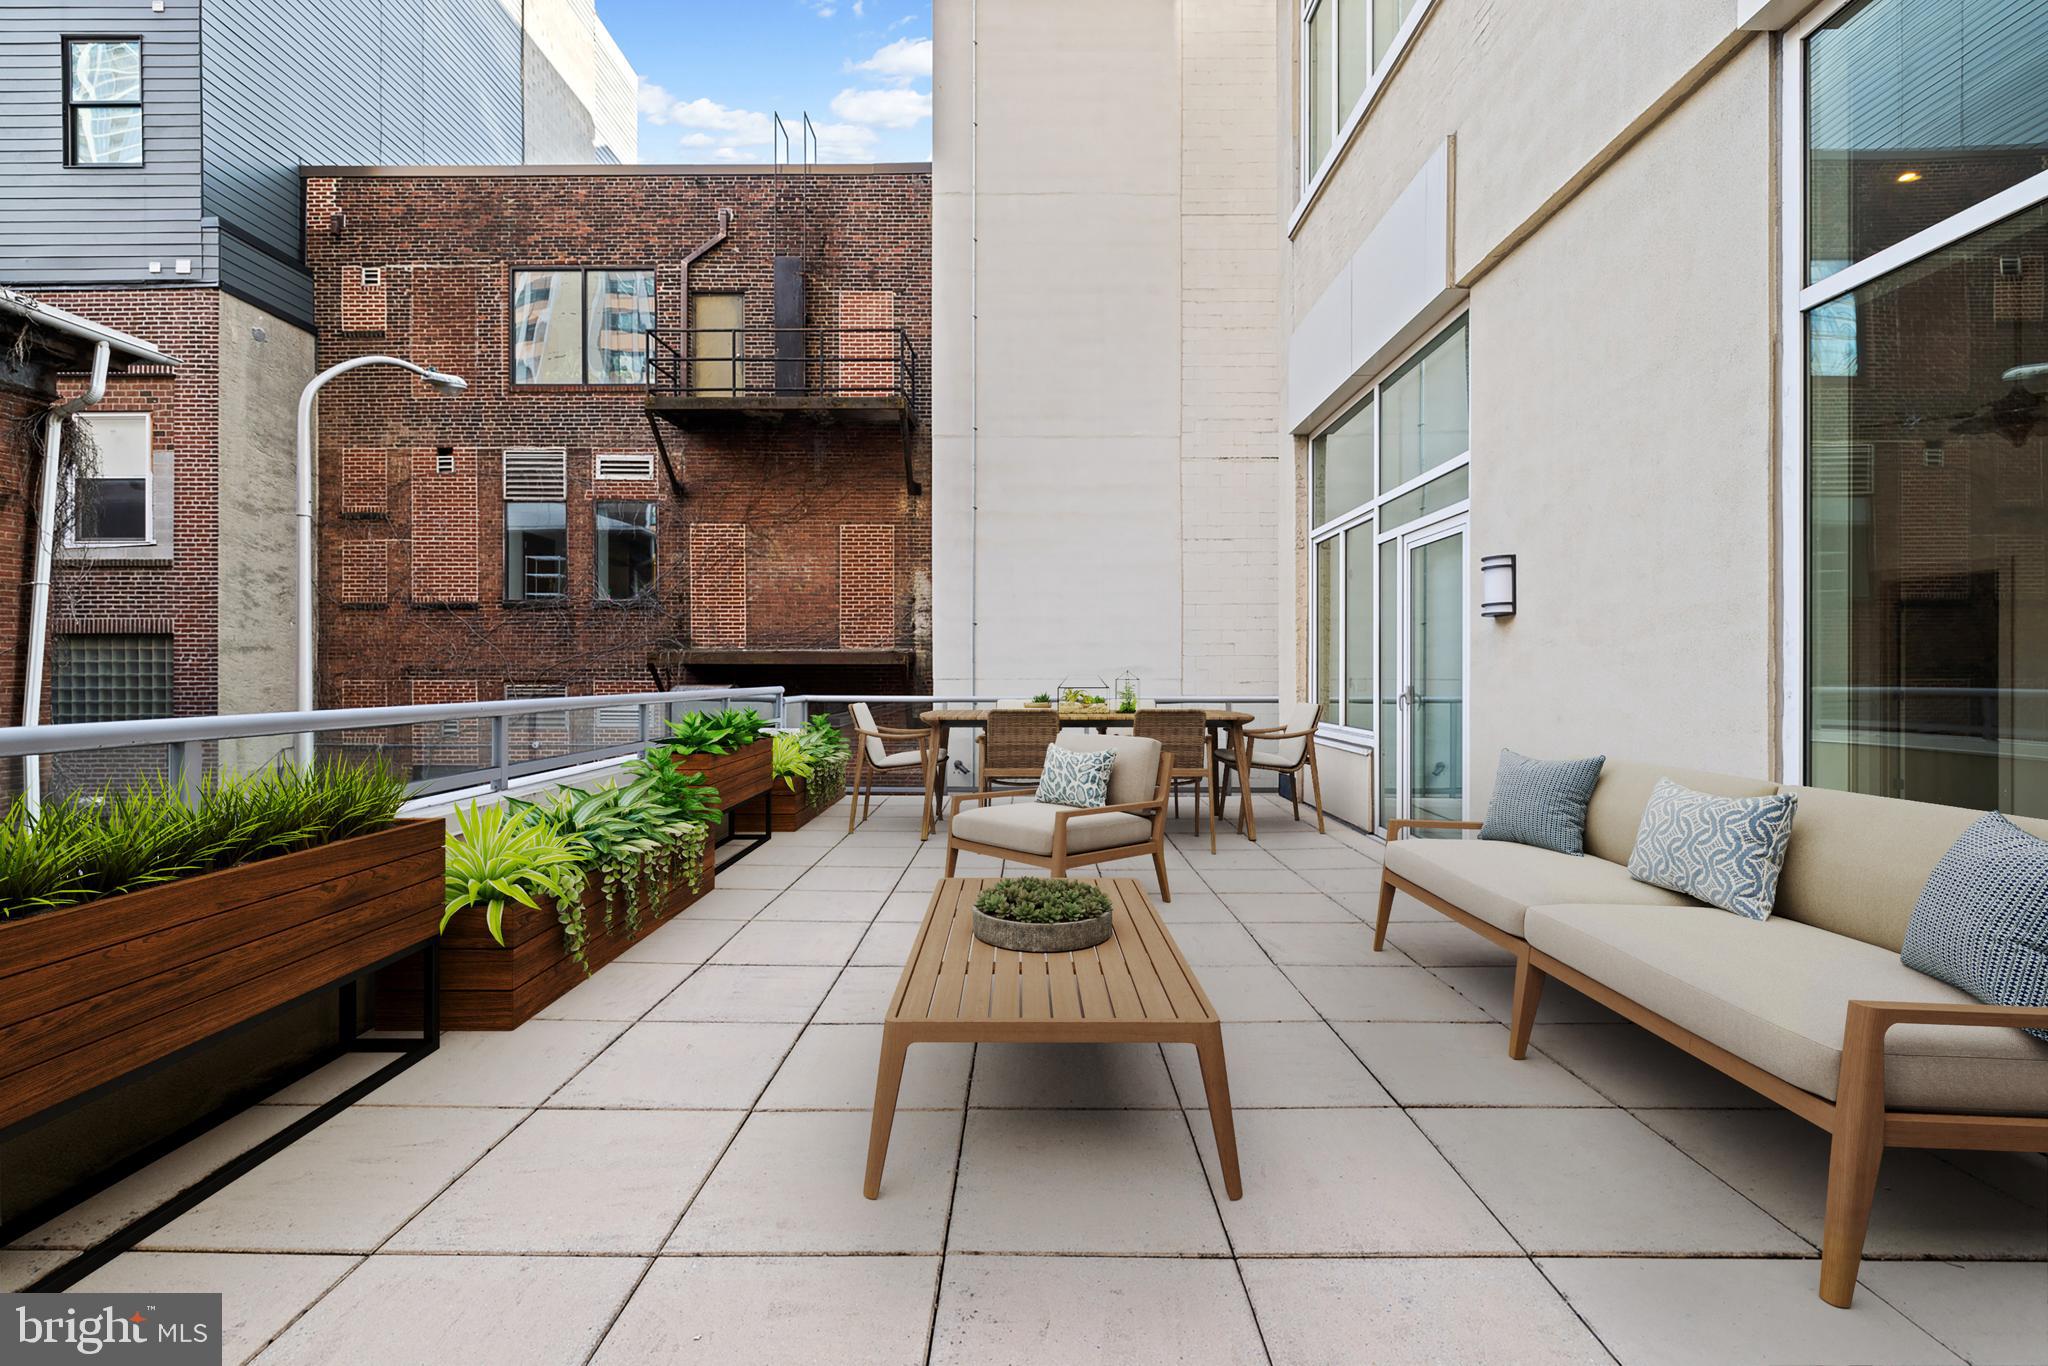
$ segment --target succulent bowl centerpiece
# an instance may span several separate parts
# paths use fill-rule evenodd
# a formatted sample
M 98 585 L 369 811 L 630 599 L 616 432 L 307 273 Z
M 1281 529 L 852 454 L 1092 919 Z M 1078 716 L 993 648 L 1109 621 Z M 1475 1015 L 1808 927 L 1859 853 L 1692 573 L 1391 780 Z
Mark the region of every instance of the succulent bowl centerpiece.
M 994 947 L 1036 953 L 1069 952 L 1094 947 L 1109 939 L 1113 931 L 1111 902 L 1091 881 L 1041 878 L 1009 878 L 1000 880 L 979 894 L 974 904 L 973 927 L 976 938 Z

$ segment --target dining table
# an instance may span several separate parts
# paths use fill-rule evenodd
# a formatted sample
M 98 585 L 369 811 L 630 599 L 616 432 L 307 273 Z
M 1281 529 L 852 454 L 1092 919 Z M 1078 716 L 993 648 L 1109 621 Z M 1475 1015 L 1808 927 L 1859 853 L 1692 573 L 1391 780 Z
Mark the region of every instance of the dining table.
M 1201 713 L 1208 728 L 1218 736 L 1217 754 L 1222 755 L 1226 743 L 1237 770 L 1242 830 L 1248 840 L 1257 841 L 1256 820 L 1250 796 L 1250 741 L 1247 730 L 1257 718 L 1250 712 L 1224 708 L 1189 708 Z M 922 712 L 919 719 L 936 734 L 929 763 L 940 771 L 926 774 L 926 789 L 933 803 L 935 825 L 943 802 L 943 769 L 948 729 L 985 730 L 992 707 L 941 707 Z M 1063 727 L 1091 728 L 1132 727 L 1136 713 L 1088 708 L 1059 707 L 1059 718 Z

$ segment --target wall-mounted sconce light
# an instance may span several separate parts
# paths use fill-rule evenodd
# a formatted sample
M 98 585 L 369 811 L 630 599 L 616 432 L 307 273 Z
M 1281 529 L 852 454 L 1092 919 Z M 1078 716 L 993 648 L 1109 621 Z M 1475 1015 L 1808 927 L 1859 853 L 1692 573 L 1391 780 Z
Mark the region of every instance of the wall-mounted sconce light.
M 1480 562 L 1481 615 L 1485 617 L 1512 617 L 1516 611 L 1516 558 L 1513 554 L 1483 556 Z

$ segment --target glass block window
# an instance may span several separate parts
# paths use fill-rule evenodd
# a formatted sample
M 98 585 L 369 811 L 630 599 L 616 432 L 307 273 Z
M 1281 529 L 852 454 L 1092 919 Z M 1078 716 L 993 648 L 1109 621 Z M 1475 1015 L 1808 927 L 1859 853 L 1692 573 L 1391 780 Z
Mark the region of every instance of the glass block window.
M 54 637 L 51 697 L 53 721 L 58 724 L 117 721 L 161 717 L 172 715 L 174 656 L 171 635 L 59 635 Z

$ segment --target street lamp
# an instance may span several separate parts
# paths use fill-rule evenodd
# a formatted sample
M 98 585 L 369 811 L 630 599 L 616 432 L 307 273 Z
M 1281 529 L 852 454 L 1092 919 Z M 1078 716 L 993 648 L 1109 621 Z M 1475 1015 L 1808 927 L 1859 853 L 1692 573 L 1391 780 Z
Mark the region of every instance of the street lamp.
M 347 359 L 318 374 L 304 387 L 298 403 L 295 452 L 297 557 L 298 563 L 295 680 L 296 686 L 295 709 L 303 713 L 313 710 L 314 630 L 313 578 L 314 573 L 313 522 L 312 416 L 319 391 L 331 380 L 350 371 L 373 365 L 391 365 L 417 374 L 442 395 L 456 395 L 467 388 L 464 378 L 390 356 L 373 355 Z M 313 758 L 314 733 L 305 731 L 296 737 L 295 754 L 300 767 L 309 767 Z

